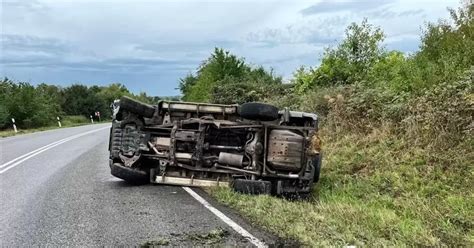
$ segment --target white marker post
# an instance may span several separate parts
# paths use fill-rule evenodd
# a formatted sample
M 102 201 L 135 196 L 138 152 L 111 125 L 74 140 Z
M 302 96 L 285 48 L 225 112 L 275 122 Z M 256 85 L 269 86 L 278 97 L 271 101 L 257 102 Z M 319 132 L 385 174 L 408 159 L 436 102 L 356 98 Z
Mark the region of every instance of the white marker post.
M 58 125 L 61 129 L 62 126 L 60 120 L 59 116 L 58 118 L 57 116 Z
M 18 131 L 15 123 L 15 119 L 13 118 L 11 118 L 13 125 L 14 132 L 17 133 Z
M 90 118 L 92 125 L 94 123 L 93 118 L 92 114 L 91 116 L 90 114 Z

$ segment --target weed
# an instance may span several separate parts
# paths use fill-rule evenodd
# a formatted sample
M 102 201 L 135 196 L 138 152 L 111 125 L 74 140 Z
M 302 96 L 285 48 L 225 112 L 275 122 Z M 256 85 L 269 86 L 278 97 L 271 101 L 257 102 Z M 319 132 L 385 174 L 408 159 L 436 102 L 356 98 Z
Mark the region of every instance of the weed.
M 161 238 L 161 239 L 150 241 L 148 241 L 140 245 L 141 248 L 149 248 L 162 246 L 166 246 L 170 244 L 170 242 L 169 240 L 165 238 Z
M 190 240 L 203 244 L 215 244 L 221 242 L 223 238 L 229 235 L 229 231 L 219 228 L 210 231 L 206 233 L 201 234 L 197 233 L 193 234 L 190 234 L 186 237 Z

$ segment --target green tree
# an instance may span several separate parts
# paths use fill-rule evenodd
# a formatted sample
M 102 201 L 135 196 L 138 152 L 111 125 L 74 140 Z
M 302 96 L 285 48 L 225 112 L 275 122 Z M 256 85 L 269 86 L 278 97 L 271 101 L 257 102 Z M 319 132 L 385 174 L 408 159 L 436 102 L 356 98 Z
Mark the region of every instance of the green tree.
M 112 83 L 107 86 L 101 87 L 98 93 L 97 93 L 99 98 L 100 97 L 105 103 L 106 104 L 110 105 L 114 100 L 119 99 L 123 96 L 130 96 L 131 94 L 127 88 L 123 85 L 119 83 Z
M 263 99 L 269 95 L 276 94 L 282 84 L 282 77 L 275 76 L 272 70 L 268 71 L 261 67 L 253 67 L 245 63 L 245 60 L 221 49 L 216 48 L 209 58 L 202 63 L 195 75 L 189 74 L 180 80 L 180 89 L 183 95 L 183 100 L 200 102 L 205 101 L 217 103 L 240 103 L 250 101 L 255 101 Z
M 350 84 L 359 81 L 366 80 L 371 67 L 375 65 L 382 57 L 384 53 L 384 48 L 380 46 L 385 36 L 381 29 L 370 24 L 364 19 L 361 24 L 353 23 L 345 30 L 345 37 L 339 45 L 335 48 L 328 48 L 324 53 L 321 64 L 318 68 L 305 73 L 304 69 L 296 72 L 297 91 L 301 92 L 316 85 L 323 85 Z
M 106 116 L 110 111 L 109 106 L 104 99 L 99 96 L 102 88 L 98 86 L 93 86 L 89 88 L 86 85 L 75 84 L 71 86 L 66 88 L 65 88 L 63 92 L 64 102 L 62 108 L 65 113 L 69 115 L 82 115 L 86 116 L 93 115 L 97 111 L 101 112 L 102 116 Z
M 190 73 L 183 78 L 179 79 L 179 88 L 182 94 L 185 98 L 191 94 L 191 91 L 193 87 L 196 83 L 197 81 L 197 77 L 196 77 L 191 73 Z M 186 98 L 185 100 L 187 100 Z
M 291 83 L 295 85 L 296 86 L 296 90 L 298 94 L 302 94 L 303 93 L 314 86 L 316 83 L 316 74 L 312 68 L 307 68 L 303 66 L 302 66 L 296 70 L 293 74 L 293 79 L 292 77 Z
M 181 80 L 180 85 L 181 92 L 183 93 L 183 100 L 202 102 L 205 101 L 209 101 L 211 96 L 210 93 L 217 82 L 229 76 L 239 78 L 243 76 L 249 68 L 245 64 L 244 60 L 235 56 L 228 51 L 216 47 L 214 51 L 209 58 L 202 63 L 198 69 L 195 80 L 191 74 Z
M 462 73 L 474 65 L 474 5 L 470 4 L 460 8 L 457 10 L 449 9 L 452 21 L 441 20 L 437 23 L 428 23 L 425 28 L 421 40 L 420 51 L 416 53 L 413 59 L 413 65 L 417 68 L 408 79 L 413 82 L 414 86 L 419 89 L 442 82 L 455 80 Z
M 247 102 L 262 101 L 270 97 L 277 95 L 281 95 L 284 89 L 281 77 L 276 77 L 273 73 L 273 71 L 268 72 L 262 67 L 253 68 L 249 67 L 247 73 L 240 77 L 228 76 L 221 80 L 217 81 L 216 85 L 212 89 L 210 101 L 214 103 L 228 104 L 237 103 L 239 104 Z
M 60 110 L 59 105 L 50 93 L 43 92 L 44 86 L 37 88 L 25 82 L 15 83 L 7 79 L 6 79 L 1 82 L 0 93 L 0 124 L 3 128 L 11 123 L 11 118 L 15 118 L 16 122 L 20 128 L 26 128 L 44 126 L 53 123 Z
M 8 78 L 4 78 L 0 83 L 0 128 L 5 128 L 10 122 L 10 115 L 7 104 L 8 104 L 8 96 L 11 94 L 12 90 L 12 84 Z

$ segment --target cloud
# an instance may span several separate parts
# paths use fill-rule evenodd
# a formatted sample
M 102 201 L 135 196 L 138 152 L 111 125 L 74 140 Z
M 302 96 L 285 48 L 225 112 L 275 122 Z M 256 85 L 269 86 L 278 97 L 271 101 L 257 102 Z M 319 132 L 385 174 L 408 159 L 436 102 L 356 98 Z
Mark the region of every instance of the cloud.
M 403 17 L 417 15 L 421 14 L 425 11 L 422 9 L 418 9 L 414 10 L 409 10 L 398 13 L 399 18 L 400 17 Z
M 1 34 L 0 41 L 4 50 L 7 51 L 28 52 L 29 51 L 40 51 L 49 54 L 61 54 L 71 50 L 71 46 L 66 42 L 58 39 L 52 38 L 42 38 L 37 36 L 25 35 Z
M 407 10 L 397 11 L 393 10 L 390 8 L 381 8 L 383 9 L 379 9 L 372 11 L 363 12 L 366 16 L 371 18 L 372 19 L 390 19 L 404 17 L 410 17 L 420 15 L 425 11 L 422 9 Z
M 325 45 L 335 42 L 337 39 L 341 38 L 345 25 L 349 22 L 349 18 L 346 16 L 335 16 L 330 17 L 311 19 L 307 19 L 294 23 L 288 25 L 282 28 L 267 28 L 252 32 L 247 35 L 247 41 L 256 43 L 262 46 L 275 46 L 279 44 L 305 44 L 307 43 Z
M 51 70 L 58 70 L 63 69 L 81 71 L 122 71 L 127 71 L 130 73 L 139 73 L 145 71 L 156 69 L 181 70 L 186 69 L 195 64 L 196 60 L 179 58 L 173 59 L 155 57 L 134 57 L 133 55 L 125 56 L 119 56 L 112 58 L 104 58 L 89 56 L 82 56 L 75 54 L 81 49 L 63 40 L 48 38 L 43 38 L 35 36 L 6 34 L 1 36 L 1 42 L 3 46 L 4 52 L 2 60 L 2 66 L 7 67 L 46 68 Z
M 251 64 L 274 68 L 276 74 L 289 78 L 294 70 L 303 65 L 316 66 L 324 47 L 336 45 L 343 37 L 346 26 L 351 22 L 359 22 L 364 17 L 369 17 L 369 22 L 382 27 L 387 35 L 387 46 L 412 52 L 419 44 L 420 25 L 448 15 L 446 5 L 455 6 L 458 1 L 444 2 L 439 1 L 427 3 L 409 0 L 357 1 L 333 2 L 326 0 L 315 4 L 305 1 L 251 1 L 247 0 L 213 1 L 155 1 L 141 0 L 137 2 L 123 1 L 96 1 L 4 0 L 0 14 L 2 24 L 0 75 L 24 81 L 56 83 L 66 85 L 72 82 L 96 83 L 121 82 L 134 91 L 145 90 L 150 94 L 169 95 L 178 93 L 175 89 L 179 78 L 194 70 L 208 57 L 215 47 L 227 49 Z
M 46 5 L 42 4 L 40 1 L 36 0 L 4 0 L 6 1 L 2 1 L 2 4 L 5 9 L 16 10 L 26 10 L 30 12 L 35 12 L 42 11 L 47 9 Z
M 376 9 L 386 5 L 388 5 L 394 2 L 394 0 L 367 1 L 338 1 L 324 0 L 316 4 L 301 10 L 300 13 L 303 15 L 328 14 L 336 12 L 347 11 L 366 11 L 372 9 Z

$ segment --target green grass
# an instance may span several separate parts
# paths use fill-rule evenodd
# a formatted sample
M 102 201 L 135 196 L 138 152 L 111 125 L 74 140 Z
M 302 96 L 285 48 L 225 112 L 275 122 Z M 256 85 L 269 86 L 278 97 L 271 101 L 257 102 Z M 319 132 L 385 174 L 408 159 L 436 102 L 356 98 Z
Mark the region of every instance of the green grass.
M 293 238 L 309 246 L 343 246 L 347 245 L 368 246 L 474 246 L 474 169 L 474 140 L 469 136 L 455 147 L 451 147 L 441 152 L 412 144 L 406 138 L 400 137 L 383 128 L 375 129 L 369 134 L 332 134 L 323 128 L 324 157 L 321 180 L 314 190 L 312 200 L 303 202 L 287 200 L 269 196 L 255 196 L 239 194 L 225 188 L 210 188 L 210 193 L 221 202 L 238 210 L 251 221 L 285 238 Z
M 4 130 L 0 130 L 0 138 L 24 134 L 37 132 L 42 131 L 57 129 L 59 129 L 58 124 L 56 123 L 49 126 L 33 128 L 22 129 L 21 127 L 17 126 L 18 131 L 16 134 L 12 128 Z M 66 116 L 61 120 L 62 128 L 79 126 L 91 124 L 89 119 L 83 116 Z M 95 125 L 99 122 L 94 122 Z
M 210 231 L 206 233 L 197 233 L 189 234 L 187 235 L 187 239 L 192 240 L 194 244 L 209 245 L 218 243 L 222 241 L 225 237 L 229 235 L 229 232 L 220 228 L 218 228 Z

